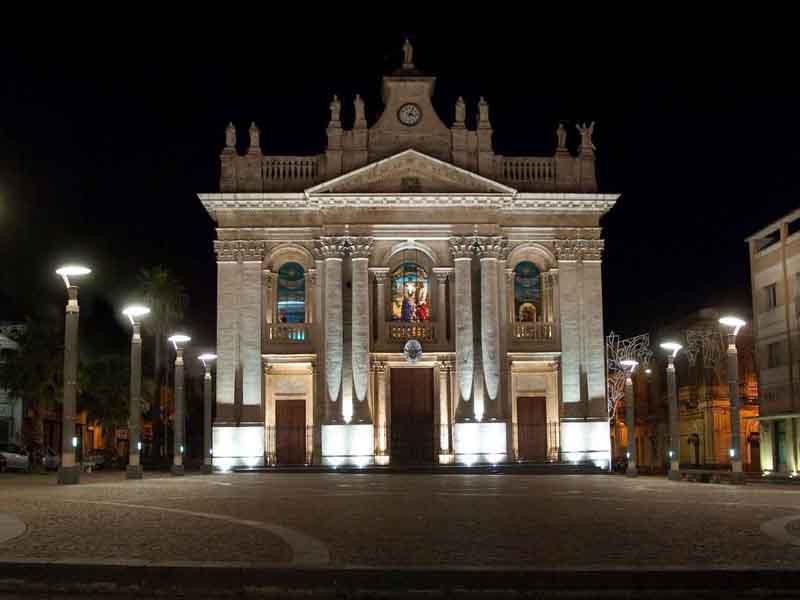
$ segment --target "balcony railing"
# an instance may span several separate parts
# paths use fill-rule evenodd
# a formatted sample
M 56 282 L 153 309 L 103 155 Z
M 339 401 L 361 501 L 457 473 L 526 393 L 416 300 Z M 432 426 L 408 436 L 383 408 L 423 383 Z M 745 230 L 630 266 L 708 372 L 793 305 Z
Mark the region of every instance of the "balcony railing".
M 281 323 L 272 323 L 266 325 L 266 338 L 268 343 L 303 343 L 309 341 L 309 324 L 305 323 L 297 323 L 293 324 Z
M 539 342 L 548 342 L 554 340 L 554 323 L 546 322 L 516 322 L 512 324 L 512 338 L 522 341 Z
M 546 188 L 555 185 L 555 170 L 554 159 L 547 157 L 502 157 L 497 157 L 496 170 L 498 179 L 512 185 L 522 185 Z
M 435 324 L 428 322 L 419 322 L 415 323 L 401 322 L 390 322 L 388 325 L 389 339 L 393 341 L 400 341 L 412 339 L 416 339 L 420 341 L 429 342 L 435 341 Z
M 320 172 L 320 162 L 317 156 L 269 156 L 264 158 L 262 174 L 265 189 L 279 188 L 289 184 L 311 185 L 318 180 Z

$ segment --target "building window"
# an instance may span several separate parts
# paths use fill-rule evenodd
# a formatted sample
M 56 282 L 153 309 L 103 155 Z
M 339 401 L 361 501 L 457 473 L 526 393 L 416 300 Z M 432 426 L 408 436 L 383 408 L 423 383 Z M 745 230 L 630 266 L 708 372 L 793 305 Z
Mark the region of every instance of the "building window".
M 279 323 L 305 323 L 305 292 L 304 269 L 298 262 L 287 262 L 278 270 L 277 299 L 277 319 Z
M 776 285 L 772 284 L 765 287 L 766 301 L 766 310 L 772 310 L 777 307 L 777 302 Z
M 427 272 L 418 264 L 411 262 L 403 262 L 391 275 L 391 319 L 397 321 L 412 322 L 427 321 L 431 318 L 429 303 L 429 284 Z
M 767 345 L 767 368 L 775 368 L 781 365 L 781 351 L 780 342 L 774 342 Z
M 540 271 L 535 264 L 529 261 L 524 261 L 517 264 L 514 270 L 515 319 L 520 322 L 532 322 L 541 320 L 542 310 L 542 295 Z

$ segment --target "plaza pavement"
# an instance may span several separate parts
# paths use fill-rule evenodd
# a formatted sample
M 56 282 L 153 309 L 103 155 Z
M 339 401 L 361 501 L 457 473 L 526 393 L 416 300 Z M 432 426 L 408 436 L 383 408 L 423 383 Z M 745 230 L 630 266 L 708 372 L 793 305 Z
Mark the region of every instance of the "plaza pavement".
M 88 565 L 145 566 L 174 565 L 229 569 L 252 567 L 299 569 L 435 569 L 441 572 L 474 569 L 593 572 L 682 570 L 792 572 L 800 567 L 800 486 L 750 485 L 742 486 L 680 482 L 653 477 L 628 478 L 614 475 L 473 475 L 296 473 L 192 475 L 177 479 L 166 474 L 147 474 L 142 481 L 126 481 L 122 472 L 84 474 L 81 486 L 58 486 L 54 475 L 1 475 L 0 487 L 0 560 L 9 565 L 41 566 L 66 561 Z

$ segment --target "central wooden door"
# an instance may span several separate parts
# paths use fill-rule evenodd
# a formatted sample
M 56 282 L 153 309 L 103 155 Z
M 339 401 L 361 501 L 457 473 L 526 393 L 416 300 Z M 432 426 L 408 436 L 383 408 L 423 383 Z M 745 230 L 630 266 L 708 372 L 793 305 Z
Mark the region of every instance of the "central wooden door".
M 432 463 L 434 459 L 433 369 L 427 368 L 391 368 L 391 409 L 390 442 L 391 460 L 393 464 L 417 464 Z
M 276 400 L 276 459 L 278 465 L 301 465 L 305 463 L 305 440 L 306 436 L 305 415 L 305 400 Z
M 543 461 L 547 459 L 547 435 L 546 412 L 546 399 L 542 397 L 518 397 L 517 402 L 518 446 L 520 460 L 532 460 Z

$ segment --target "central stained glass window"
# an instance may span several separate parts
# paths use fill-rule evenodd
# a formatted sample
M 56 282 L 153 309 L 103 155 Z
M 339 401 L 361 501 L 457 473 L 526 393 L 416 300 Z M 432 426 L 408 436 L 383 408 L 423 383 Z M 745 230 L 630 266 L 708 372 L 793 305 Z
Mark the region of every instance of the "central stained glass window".
M 428 274 L 423 268 L 413 262 L 403 262 L 391 275 L 391 320 L 410 322 L 428 321 L 430 317 Z

